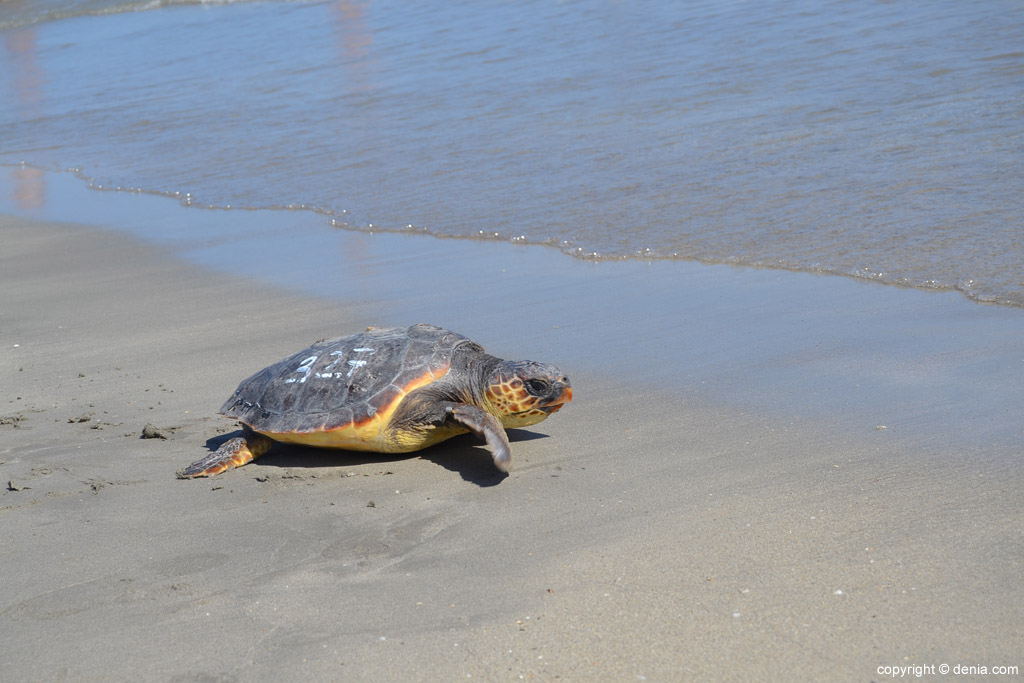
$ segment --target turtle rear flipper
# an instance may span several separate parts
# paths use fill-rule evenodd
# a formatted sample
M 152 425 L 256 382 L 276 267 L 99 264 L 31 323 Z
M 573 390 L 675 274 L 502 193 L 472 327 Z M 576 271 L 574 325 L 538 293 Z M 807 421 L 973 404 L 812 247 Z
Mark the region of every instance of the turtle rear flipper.
M 509 441 L 502 425 L 493 415 L 477 407 L 466 404 L 457 404 L 446 409 L 448 415 L 484 439 L 492 455 L 495 466 L 503 472 L 507 471 L 511 463 L 511 454 Z
M 178 478 L 183 479 L 215 476 L 229 469 L 240 467 L 267 452 L 273 444 L 272 440 L 247 428 L 243 432 L 243 436 L 233 438 L 225 442 L 214 452 L 199 460 L 177 473 Z

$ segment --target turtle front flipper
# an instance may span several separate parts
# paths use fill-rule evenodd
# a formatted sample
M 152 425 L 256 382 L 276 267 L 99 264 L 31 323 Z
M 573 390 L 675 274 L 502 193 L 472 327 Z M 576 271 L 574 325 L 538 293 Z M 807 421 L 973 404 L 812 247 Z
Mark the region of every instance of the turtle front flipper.
M 492 455 L 495 466 L 503 472 L 508 470 L 511 462 L 511 454 L 509 441 L 502 425 L 493 415 L 477 407 L 466 404 L 457 404 L 446 408 L 446 414 L 484 439 Z
M 177 477 L 181 479 L 215 476 L 229 469 L 240 467 L 267 452 L 274 443 L 271 439 L 255 432 L 246 427 L 243 431 L 243 436 L 233 438 L 225 442 L 214 452 L 190 465 L 177 473 Z

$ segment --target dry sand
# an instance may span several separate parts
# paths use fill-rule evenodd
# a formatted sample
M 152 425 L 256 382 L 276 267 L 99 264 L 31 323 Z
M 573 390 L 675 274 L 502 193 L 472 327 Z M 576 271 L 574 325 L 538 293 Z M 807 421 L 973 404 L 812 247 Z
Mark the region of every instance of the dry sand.
M 0 384 L 0 521 L 4 542 L 0 604 L 2 680 L 263 681 L 286 680 L 892 680 L 880 667 L 959 665 L 1024 667 L 1021 399 L 1024 348 L 1020 310 L 986 308 L 955 299 L 850 282 L 827 304 L 751 300 L 742 305 L 712 282 L 683 312 L 660 301 L 638 313 L 615 298 L 628 279 L 608 263 L 602 272 L 622 285 L 598 287 L 593 264 L 571 266 L 579 280 L 532 310 L 495 306 L 493 294 L 469 292 L 448 307 L 424 308 L 425 293 L 389 303 L 303 296 L 187 263 L 168 251 L 104 229 L 0 217 Z M 214 413 L 240 379 L 319 337 L 348 333 L 364 326 L 425 320 L 466 332 L 500 355 L 538 356 L 571 372 L 575 404 L 537 427 L 512 433 L 514 470 L 501 476 L 476 440 L 463 437 L 415 456 L 386 457 L 285 448 L 213 480 L 178 481 L 173 474 L 234 428 Z M 769 288 L 779 275 L 751 270 L 749 277 Z M 899 297 L 922 297 L 909 310 L 892 311 Z M 678 364 L 663 359 L 664 349 L 680 347 Z M 168 438 L 140 438 L 149 423 Z

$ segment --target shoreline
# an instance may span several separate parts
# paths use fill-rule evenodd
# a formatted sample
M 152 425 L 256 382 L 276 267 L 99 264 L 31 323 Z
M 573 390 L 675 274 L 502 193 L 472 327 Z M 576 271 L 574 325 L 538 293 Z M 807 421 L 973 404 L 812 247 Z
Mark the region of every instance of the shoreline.
M 784 264 L 745 263 L 665 256 L 606 257 L 574 254 L 559 246 L 545 242 L 519 241 L 514 237 L 498 239 L 460 237 L 433 232 L 396 229 L 369 230 L 350 226 L 343 220 L 345 216 L 303 205 L 259 208 L 203 205 L 200 197 L 193 202 L 189 193 L 118 187 L 105 187 L 79 169 L 52 170 L 30 165 L 0 164 L 0 169 L 7 169 L 14 178 L 0 178 L 0 188 L 11 184 L 10 192 L 0 192 L 0 213 L 51 221 L 96 224 L 128 231 L 147 240 L 163 243 L 168 239 L 138 226 L 142 216 L 165 213 L 175 215 L 179 227 L 186 222 L 215 227 L 218 234 L 244 240 L 251 237 L 250 233 L 231 227 L 254 222 L 257 231 L 274 229 L 282 224 L 291 224 L 314 233 L 341 232 L 347 234 L 338 241 L 347 247 L 368 239 L 387 242 L 387 248 L 409 255 L 424 241 L 463 245 L 467 254 L 503 254 L 502 248 L 554 253 L 575 261 L 597 264 L 623 264 L 627 267 L 670 264 L 679 268 L 705 267 L 789 273 L 799 276 L 841 278 L 855 282 L 935 294 L 956 293 L 975 304 L 1022 309 L 1024 302 L 975 292 L 972 278 L 964 277 L 957 285 L 937 286 L 884 279 L 881 275 L 821 270 Z M 181 243 L 195 247 L 199 231 L 186 229 L 177 237 Z M 109 225 L 114 215 L 121 221 L 120 225 Z M 118 203 L 122 207 L 112 215 L 110 208 Z M 222 214 L 236 212 L 236 217 L 225 219 Z
M 1023 666 L 1018 575 L 1021 539 L 1023 316 L 1017 309 L 979 306 L 958 296 L 873 287 L 843 279 L 708 267 L 558 265 L 532 250 L 516 249 L 496 264 L 483 246 L 451 251 L 448 242 L 397 256 L 384 237 L 355 241 L 346 279 L 302 253 L 291 282 L 259 264 L 295 257 L 271 246 L 279 230 L 231 244 L 194 235 L 154 245 L 110 229 L 130 213 L 112 209 L 108 228 L 0 217 L 4 387 L 18 387 L 0 412 L 0 514 L 11 541 L 0 591 L 0 645 L 13 655 L 6 672 L 19 680 L 183 679 L 274 680 L 287 673 L 316 680 L 518 679 L 712 679 L 871 680 L 880 666 L 954 663 Z M 550 360 L 569 372 L 577 393 L 573 404 L 541 425 L 513 434 L 513 470 L 497 477 L 485 450 L 469 437 L 400 458 L 284 448 L 214 480 L 181 482 L 173 474 L 234 427 L 214 412 L 242 377 L 323 335 L 419 320 L 450 326 L 499 354 Z M 148 422 L 167 431 L 167 440 L 139 438 Z M 172 208 L 153 222 L 184 220 Z M 233 253 L 242 265 L 218 268 Z M 321 250 L 340 259 L 338 245 Z

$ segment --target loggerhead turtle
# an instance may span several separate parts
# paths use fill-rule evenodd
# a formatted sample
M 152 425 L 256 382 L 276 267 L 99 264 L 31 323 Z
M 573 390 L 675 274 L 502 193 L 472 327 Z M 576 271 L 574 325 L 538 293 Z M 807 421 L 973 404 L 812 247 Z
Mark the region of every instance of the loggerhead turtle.
M 179 478 L 212 476 L 243 465 L 267 452 L 275 441 L 321 447 L 393 453 L 412 452 L 469 431 L 484 439 L 498 469 L 507 470 L 512 456 L 504 428 L 535 425 L 573 399 L 569 379 L 555 366 L 531 361 L 506 361 L 485 353 L 481 346 L 461 335 L 426 323 L 406 328 L 370 328 L 361 334 L 321 341 L 261 371 L 242 382 L 219 412 L 242 423 L 243 436 L 230 439 L 217 450 L 178 473 Z

